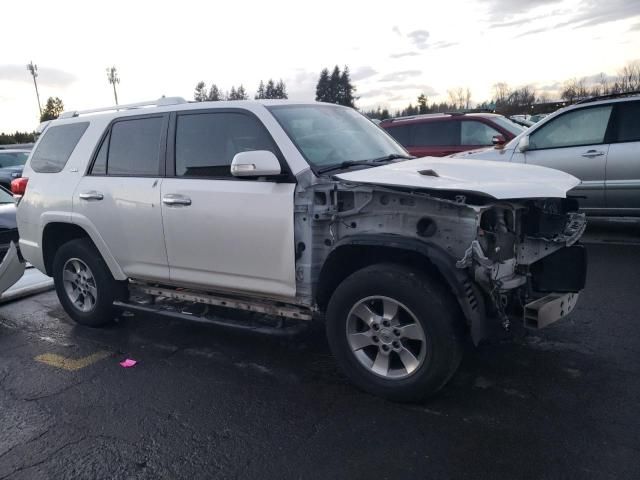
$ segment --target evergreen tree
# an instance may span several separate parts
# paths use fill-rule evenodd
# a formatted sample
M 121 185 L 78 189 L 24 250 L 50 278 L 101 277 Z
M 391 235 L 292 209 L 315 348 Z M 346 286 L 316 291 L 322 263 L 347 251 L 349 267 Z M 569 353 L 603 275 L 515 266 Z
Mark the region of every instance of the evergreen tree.
M 209 91 L 208 95 L 206 99 L 209 101 L 218 101 L 223 100 L 223 96 L 221 91 L 219 89 L 216 84 L 212 84 L 209 90 Z
M 288 95 L 286 91 L 286 86 L 282 79 L 281 78 L 277 84 L 276 83 L 275 90 L 275 97 L 273 98 L 284 99 L 288 99 Z
M 242 84 L 241 83 L 236 92 L 237 100 L 248 100 L 248 95 Z
M 316 87 L 316 101 L 325 102 L 330 102 L 329 95 L 329 84 L 330 80 L 329 76 L 329 72 L 327 68 L 324 68 L 321 73 Z
M 266 97 L 265 90 L 265 86 L 263 81 L 261 80 L 256 94 L 255 97 L 255 99 L 265 99 Z
M 418 113 L 420 114 L 424 114 L 428 113 L 427 97 L 422 93 L 421 93 L 417 100 L 418 104 Z
M 227 100 L 237 100 L 237 94 L 236 90 L 234 86 L 232 86 L 230 92 L 226 95 Z
M 266 85 L 265 94 L 265 98 L 270 99 L 276 98 L 275 95 L 275 85 L 273 79 L 269 79 Z
M 56 97 L 49 97 L 45 107 L 40 118 L 41 122 L 49 120 L 53 120 L 59 117 L 59 115 L 63 112 L 64 108 L 63 102 L 60 98 Z
M 345 66 L 339 80 L 338 93 L 335 103 L 346 106 L 351 107 L 355 107 L 355 99 L 354 95 L 355 87 L 351 83 L 350 75 L 348 66 Z M 334 73 L 336 71 L 334 68 Z M 332 77 L 333 80 L 333 74 Z
M 206 85 L 204 81 L 199 81 L 201 82 L 198 82 L 195 88 L 194 95 L 194 100 L 197 102 L 202 102 L 207 100 Z
M 340 103 L 341 91 L 341 73 L 339 67 L 336 65 L 333 70 L 329 79 L 329 82 L 327 95 L 328 99 L 326 101 L 333 103 Z

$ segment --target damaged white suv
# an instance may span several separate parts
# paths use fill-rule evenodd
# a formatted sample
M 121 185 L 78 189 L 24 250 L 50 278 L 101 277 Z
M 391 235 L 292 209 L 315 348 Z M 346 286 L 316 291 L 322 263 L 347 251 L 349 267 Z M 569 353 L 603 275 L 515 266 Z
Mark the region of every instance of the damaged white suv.
M 329 343 L 339 365 L 355 384 L 370 392 L 397 400 L 416 400 L 438 391 L 456 371 L 467 331 L 477 343 L 496 327 L 507 329 L 514 320 L 537 329 L 570 313 L 585 282 L 585 251 L 577 243 L 586 226 L 575 201 L 564 197 L 580 181 L 567 174 L 544 167 L 453 159 L 413 158 L 380 128 L 352 109 L 327 104 L 284 101 L 188 103 L 176 97 L 152 102 L 65 114 L 48 126 L 30 156 L 21 179 L 14 181 L 14 193 L 22 196 L 18 208 L 19 252 L 13 247 L 0 268 L 2 288 L 19 277 L 24 259 L 54 278 L 58 297 L 68 314 L 79 323 L 96 327 L 112 320 L 119 310 L 149 311 L 220 323 L 220 307 L 246 310 L 303 322 L 315 318 L 324 319 Z

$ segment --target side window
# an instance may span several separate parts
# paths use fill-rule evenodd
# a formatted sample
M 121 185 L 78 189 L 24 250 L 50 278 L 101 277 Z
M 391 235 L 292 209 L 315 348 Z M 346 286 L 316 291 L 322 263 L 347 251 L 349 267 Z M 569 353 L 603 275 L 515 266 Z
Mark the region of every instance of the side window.
M 464 120 L 461 123 L 461 145 L 485 146 L 489 146 L 493 144 L 492 142 L 493 136 L 501 134 L 500 132 L 486 124 L 478 121 Z
M 110 136 L 110 131 L 105 138 L 104 138 L 97 155 L 92 168 L 91 174 L 96 175 L 105 175 L 106 173 L 107 156 L 109 144 Z
M 80 139 L 89 125 L 88 121 L 57 126 L 52 126 L 46 129 L 44 135 L 32 157 L 30 165 L 33 170 L 39 173 L 56 173 L 61 171 L 64 167 Z
M 616 104 L 615 127 L 612 137 L 612 142 L 631 142 L 640 141 L 640 101 L 635 101 L 633 102 L 624 102 Z
M 162 116 L 118 121 L 112 126 L 108 143 L 108 152 L 106 166 L 107 175 L 155 176 L 160 174 L 160 145 L 163 121 Z M 98 154 L 97 162 L 107 141 L 101 146 L 101 150 Z
M 254 117 L 240 113 L 221 112 L 215 113 L 181 114 L 177 118 L 175 147 L 176 175 L 190 177 L 227 177 L 232 178 L 230 167 L 233 158 L 237 153 L 245 151 L 266 150 L 270 151 L 277 155 L 276 149 L 264 126 Z
M 387 128 L 386 131 L 397 140 L 400 144 L 404 146 L 408 146 L 410 142 L 410 129 L 411 129 L 410 125 L 404 125 L 400 126 L 395 126 Z
M 459 145 L 460 131 L 460 123 L 457 121 L 431 121 L 427 122 L 412 124 L 413 132 L 410 146 L 437 146 L 441 145 L 450 146 L 454 146 Z
M 598 107 L 584 108 L 569 112 L 557 117 L 532 133 L 530 137 L 530 149 L 542 149 L 599 144 L 603 144 L 612 110 L 612 105 Z

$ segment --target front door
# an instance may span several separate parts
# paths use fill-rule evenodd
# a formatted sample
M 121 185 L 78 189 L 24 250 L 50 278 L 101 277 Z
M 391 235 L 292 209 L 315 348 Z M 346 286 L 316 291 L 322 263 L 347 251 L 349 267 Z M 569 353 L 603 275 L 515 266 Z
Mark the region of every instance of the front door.
M 111 127 L 107 135 L 103 140 L 90 171 L 81 180 L 74 194 L 73 207 L 75 221 L 99 237 L 126 275 L 133 278 L 166 280 L 169 274 L 163 232 L 160 203 L 161 171 L 164 164 L 164 149 L 167 118 L 158 115 L 117 120 Z
M 605 177 L 607 158 L 609 147 L 605 140 L 612 108 L 609 104 L 605 106 L 588 107 L 569 111 L 551 120 L 532 132 L 529 137 L 529 148 L 524 154 L 524 162 L 560 170 L 575 176 L 583 182 L 571 191 L 570 195 L 578 198 L 581 208 L 588 209 L 605 209 Z
M 242 179 L 231 176 L 230 165 L 235 154 L 241 151 L 269 150 L 280 156 L 272 139 L 260 121 L 248 112 L 236 109 L 178 113 L 172 121 L 173 127 L 170 136 L 170 164 L 167 177 L 162 184 L 162 212 L 171 283 L 205 289 L 260 294 L 290 298 L 295 297 L 295 266 L 293 217 L 295 183 L 282 183 L 267 179 Z

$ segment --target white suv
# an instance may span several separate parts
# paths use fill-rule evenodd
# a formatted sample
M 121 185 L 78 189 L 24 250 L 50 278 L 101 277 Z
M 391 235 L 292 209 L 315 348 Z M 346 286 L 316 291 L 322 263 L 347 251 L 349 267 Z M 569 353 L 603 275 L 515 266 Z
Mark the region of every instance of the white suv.
M 576 244 L 586 224 L 565 193 L 579 182 L 572 176 L 547 168 L 445 159 L 412 159 L 388 134 L 354 110 L 334 105 L 285 101 L 188 103 L 176 97 L 153 102 L 66 114 L 46 127 L 13 190 L 22 196 L 18 207 L 19 253 L 13 247 L 0 268 L 0 288 L 5 288 L 21 274 L 23 259 L 54 278 L 59 300 L 75 322 L 96 327 L 111 321 L 119 310 L 154 311 L 202 321 L 221 321 L 210 316 L 210 306 L 248 310 L 301 321 L 324 318 L 329 342 L 339 365 L 358 387 L 400 401 L 420 398 L 439 390 L 453 374 L 460 360 L 462 337 L 468 331 L 477 343 L 495 326 L 507 329 L 516 318 L 530 327 L 541 327 L 570 313 L 583 286 L 586 266 L 583 248 Z M 200 307 L 187 312 L 175 307 L 177 301 Z

